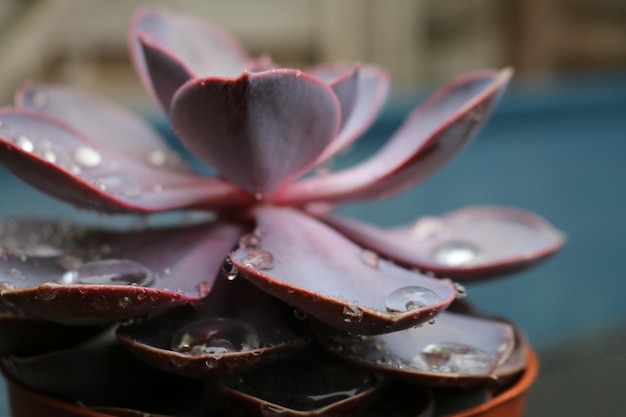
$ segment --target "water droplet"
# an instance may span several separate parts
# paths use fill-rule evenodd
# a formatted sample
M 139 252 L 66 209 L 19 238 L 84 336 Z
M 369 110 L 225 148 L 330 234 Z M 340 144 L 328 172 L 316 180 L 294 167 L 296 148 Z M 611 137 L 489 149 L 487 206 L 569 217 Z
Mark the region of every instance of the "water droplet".
M 38 287 L 37 292 L 37 299 L 44 301 L 50 301 L 54 299 L 58 295 L 59 289 L 59 285 L 51 283 L 44 283 Z
M 379 265 L 379 255 L 376 253 L 370 250 L 363 250 L 360 255 L 360 258 L 363 263 L 368 266 L 374 269 L 378 269 Z
M 222 267 L 222 274 L 230 281 L 234 281 L 237 277 L 239 273 L 239 272 L 236 266 L 228 259 L 224 262 L 224 263 Z
M 104 191 L 115 196 L 130 198 L 137 197 L 142 194 L 142 187 L 133 179 L 117 175 L 103 175 L 101 176 L 93 177 L 86 179 L 95 186 Z
M 472 263 L 475 259 L 479 251 L 475 245 L 464 242 L 446 242 L 436 248 L 433 253 L 436 261 L 447 266 L 460 266 Z
M 212 287 L 210 283 L 205 281 L 201 281 L 203 282 L 199 282 L 196 286 L 196 289 L 200 297 L 203 298 L 207 296 L 210 292 Z
M 42 158 L 51 163 L 55 163 L 57 160 L 57 156 L 52 150 L 46 149 L 48 150 L 42 150 L 41 155 Z
M 261 243 L 261 239 L 258 235 L 248 233 L 241 237 L 239 241 L 239 249 L 254 249 L 258 248 Z
M 15 268 L 11 268 L 9 271 L 10 275 L 18 279 L 25 279 L 24 273 L 19 269 Z
M 295 75 L 297 76 L 295 77 L 300 77 L 302 73 L 301 70 L 297 70 Z
M 347 305 L 343 307 L 344 322 L 349 323 L 361 323 L 363 316 L 363 311 L 357 306 L 351 305 Z
M 403 312 L 410 311 L 438 304 L 443 300 L 433 291 L 427 288 L 419 286 L 406 286 L 393 291 L 385 298 L 385 305 L 388 312 Z
M 496 365 L 496 358 L 492 355 L 480 349 L 464 344 L 448 342 L 436 343 L 426 345 L 417 356 L 413 358 L 411 365 L 417 365 L 421 368 L 425 365 L 426 369 L 436 372 L 472 375 L 482 375 L 490 373 Z
M 418 220 L 412 227 L 410 231 L 411 237 L 417 240 L 423 240 L 431 238 L 437 236 L 443 229 L 443 224 L 441 220 L 435 217 L 423 217 Z
M 61 267 L 66 270 L 71 270 L 77 268 L 83 264 L 83 259 L 75 255 L 65 254 L 56 259 L 56 263 Z
M 74 151 L 74 158 L 78 164 L 84 167 L 96 167 L 100 165 L 102 161 L 101 155 L 94 149 L 88 146 L 82 146 Z
M 125 260 L 109 259 L 111 260 L 97 261 L 85 263 L 74 269 L 66 271 L 58 282 L 67 285 L 74 284 L 97 285 L 128 285 L 147 286 L 153 281 L 154 277 L 151 271 L 146 267 L 137 262 L 129 260 Z
M 241 320 L 221 318 L 213 318 L 194 322 L 187 325 L 178 330 L 172 338 L 171 347 L 174 351 L 195 356 L 204 354 L 223 355 L 223 354 L 258 349 L 260 345 L 259 337 L 254 328 L 247 323 Z
M 293 310 L 293 314 L 295 319 L 301 321 L 307 319 L 308 317 L 307 313 L 297 308 Z
M 149 162 L 154 166 L 160 167 L 164 165 L 166 165 L 165 164 L 167 160 L 167 154 L 164 150 L 158 149 L 157 149 L 150 152 L 149 151 L 148 158 Z
M 0 281 L 0 292 L 7 290 L 13 290 L 18 288 L 12 283 L 7 281 Z
M 34 149 L 34 145 L 32 141 L 26 136 L 24 135 L 20 135 L 14 141 L 16 145 L 24 151 L 27 152 L 32 152 Z
M 250 250 L 242 260 L 242 262 L 245 266 L 253 268 L 257 270 L 268 270 L 274 268 L 274 260 L 273 255 L 269 252 L 265 250 L 257 248 Z
M 456 299 L 462 299 L 466 297 L 467 295 L 467 291 L 463 285 L 459 283 L 455 282 L 454 281 L 453 285 L 456 292 Z
M 39 108 L 43 108 L 46 104 L 47 99 L 46 94 L 40 91 L 35 91 L 33 97 L 33 103 L 34 107 Z
M 253 233 L 261 239 L 267 236 L 268 231 L 267 230 L 264 226 L 257 226 L 254 231 Z
M 123 296 L 125 297 L 120 298 L 118 302 L 119 306 L 123 308 L 127 308 L 131 305 L 132 301 L 130 297 L 127 296 Z

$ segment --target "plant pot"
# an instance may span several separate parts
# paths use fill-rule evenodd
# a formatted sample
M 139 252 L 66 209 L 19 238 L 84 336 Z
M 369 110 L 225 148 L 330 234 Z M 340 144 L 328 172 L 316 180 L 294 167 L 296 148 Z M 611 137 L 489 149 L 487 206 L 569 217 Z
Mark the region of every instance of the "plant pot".
M 5 372 L 2 373 L 6 376 L 12 417 L 35 417 L 39 416 L 54 417 L 111 417 L 110 415 L 94 411 L 71 403 L 65 402 L 45 394 L 34 391 L 17 381 Z M 516 383 L 505 391 L 484 404 L 456 413 L 450 414 L 444 417 L 522 417 L 524 410 L 526 393 L 538 374 L 539 366 L 538 358 L 535 352 L 531 350 L 528 355 L 528 365 L 526 371 Z

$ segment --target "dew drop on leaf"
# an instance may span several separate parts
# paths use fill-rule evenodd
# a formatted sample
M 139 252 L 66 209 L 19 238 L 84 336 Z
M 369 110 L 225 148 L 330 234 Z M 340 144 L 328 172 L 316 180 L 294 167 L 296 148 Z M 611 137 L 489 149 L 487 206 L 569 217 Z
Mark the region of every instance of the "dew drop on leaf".
M 99 189 L 115 196 L 122 197 L 131 198 L 140 196 L 142 192 L 141 186 L 133 179 L 117 175 L 100 175 L 102 176 L 90 177 L 87 180 Z
M 74 151 L 74 158 L 78 164 L 84 167 L 96 167 L 100 165 L 102 161 L 101 155 L 94 149 L 88 146 L 82 146 Z
M 360 255 L 360 260 L 366 265 L 374 269 L 378 269 L 379 265 L 379 255 L 376 253 L 370 250 L 363 250 Z
M 466 265 L 472 263 L 476 258 L 479 252 L 478 248 L 473 244 L 465 242 L 446 242 L 435 248 L 433 252 L 436 261 L 441 264 L 454 267 Z
M 419 286 L 406 286 L 393 291 L 385 298 L 385 305 L 388 312 L 403 312 L 410 311 L 438 304 L 443 300 L 433 291 L 427 288 Z
M 242 236 L 239 241 L 239 249 L 254 249 L 258 248 L 261 242 L 261 238 L 255 234 L 251 233 L 249 233 Z
M 204 354 L 223 355 L 223 354 L 258 349 L 260 345 L 259 337 L 255 329 L 250 325 L 244 321 L 236 319 L 218 318 L 211 318 L 190 323 L 184 326 L 175 333 L 171 342 L 171 347 L 174 351 L 195 356 Z
M 465 344 L 448 342 L 427 344 L 412 360 L 411 365 L 423 369 L 429 370 L 435 372 L 460 374 L 469 375 L 483 375 L 489 373 L 496 365 L 496 358 L 492 355 L 480 349 Z
M 34 149 L 34 145 L 32 141 L 26 136 L 24 135 L 19 135 L 15 140 L 15 144 L 24 151 L 27 152 L 32 152 Z
M 74 269 L 71 269 L 65 272 L 58 282 L 67 285 L 75 284 L 96 285 L 126 285 L 147 286 L 155 279 L 152 271 L 143 265 L 137 262 L 129 260 L 125 260 L 109 259 L 110 260 L 97 261 L 85 263 Z
M 148 159 L 151 165 L 159 167 L 164 166 L 167 160 L 167 155 L 165 151 L 160 149 L 158 149 L 151 151 L 148 155 Z
M 443 224 L 439 218 L 433 217 L 423 217 L 416 221 L 412 227 L 410 233 L 412 238 L 419 240 L 425 240 L 436 236 L 441 232 L 443 228 Z
M 346 305 L 343 309 L 344 322 L 349 323 L 361 323 L 363 316 L 363 311 L 359 307 L 352 305 Z
M 246 255 L 242 260 L 242 263 L 248 267 L 253 268 L 257 270 L 268 270 L 274 268 L 274 259 L 272 254 L 268 251 L 258 248 L 249 251 Z
M 234 265 L 232 263 L 228 258 L 224 263 L 222 267 L 222 274 L 230 281 L 234 281 L 237 277 L 239 273 L 238 268 Z

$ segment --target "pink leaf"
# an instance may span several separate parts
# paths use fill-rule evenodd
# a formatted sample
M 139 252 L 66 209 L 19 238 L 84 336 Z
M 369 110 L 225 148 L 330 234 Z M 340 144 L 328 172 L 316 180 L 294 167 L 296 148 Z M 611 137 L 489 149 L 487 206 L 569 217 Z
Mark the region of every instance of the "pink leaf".
M 328 175 L 314 177 L 285 186 L 274 199 L 281 204 L 300 204 L 312 201 L 324 201 L 337 202 L 389 197 L 405 191 L 421 182 L 441 167 L 469 141 L 483 124 L 503 90 L 512 72 L 507 69 L 502 71 L 485 71 L 468 74 L 455 80 L 437 92 L 421 106 L 417 108 L 405 123 L 382 149 L 368 160 L 354 167 Z
M 312 77 L 294 70 L 278 70 L 260 73 L 247 73 L 236 79 L 213 78 L 194 80 L 181 88 L 175 96 L 172 109 L 172 119 L 174 128 L 185 145 L 200 158 L 217 169 L 220 174 L 252 193 L 264 197 L 292 175 L 311 165 L 336 134 L 340 119 L 339 104 L 331 89 Z
M 240 273 L 265 291 L 305 312 L 337 328 L 362 334 L 373 334 L 400 330 L 427 321 L 453 301 L 456 293 L 451 283 L 432 278 L 399 267 L 387 261 L 379 259 L 375 253 L 359 247 L 332 229 L 296 210 L 287 208 L 261 207 L 255 211 L 259 230 L 263 231 L 260 244 L 255 247 L 242 246 L 229 257 Z M 396 300 L 399 291 L 403 302 Z
M 477 280 L 526 268 L 550 256 L 560 249 L 563 243 L 563 236 L 543 219 L 529 212 L 513 208 L 487 206 L 466 208 L 438 217 L 426 217 L 419 219 L 413 224 L 393 229 L 385 230 L 352 220 L 328 217 L 322 219 L 359 244 L 366 244 L 383 256 L 405 265 L 454 279 Z

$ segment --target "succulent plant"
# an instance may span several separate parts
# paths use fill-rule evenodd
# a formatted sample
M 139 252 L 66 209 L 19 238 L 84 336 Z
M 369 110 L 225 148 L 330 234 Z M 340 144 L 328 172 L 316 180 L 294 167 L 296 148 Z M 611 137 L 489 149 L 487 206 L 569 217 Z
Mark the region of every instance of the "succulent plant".
M 155 8 L 138 10 L 128 36 L 133 63 L 146 89 L 163 109 L 183 146 L 217 173 L 210 177 L 190 167 L 147 122 L 115 105 L 66 87 L 30 83 L 18 90 L 13 107 L 0 110 L 0 161 L 13 173 L 40 190 L 77 207 L 105 213 L 151 214 L 173 210 L 193 213 L 188 222 L 126 230 L 34 218 L 6 219 L 0 223 L 0 344 L 6 374 L 33 389 L 108 415 L 358 415 L 444 415 L 484 401 L 508 388 L 526 369 L 529 347 L 521 331 L 507 321 L 481 314 L 466 301 L 463 284 L 524 269 L 557 252 L 563 237 L 542 218 L 517 208 L 471 207 L 388 230 L 331 214 L 340 203 L 393 197 L 422 182 L 460 150 L 484 124 L 512 74 L 511 69 L 477 71 L 455 79 L 428 98 L 377 153 L 354 167 L 332 172 L 325 168 L 333 156 L 353 143 L 373 122 L 383 105 L 389 84 L 385 70 L 370 64 L 330 63 L 303 70 L 278 68 L 269 57 L 252 58 L 233 37 L 210 23 Z

